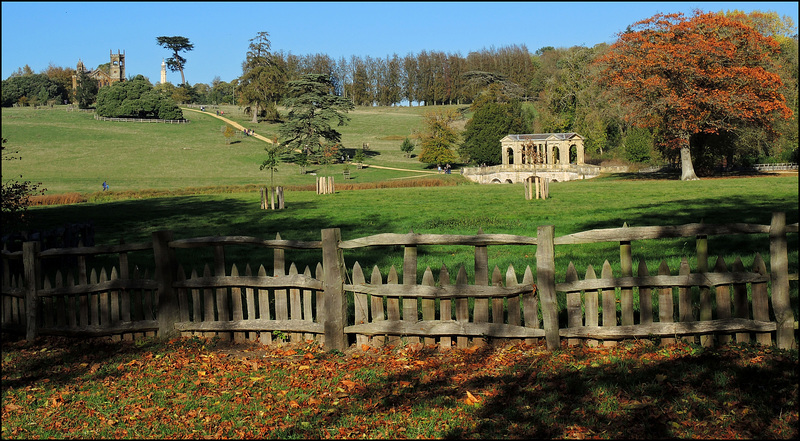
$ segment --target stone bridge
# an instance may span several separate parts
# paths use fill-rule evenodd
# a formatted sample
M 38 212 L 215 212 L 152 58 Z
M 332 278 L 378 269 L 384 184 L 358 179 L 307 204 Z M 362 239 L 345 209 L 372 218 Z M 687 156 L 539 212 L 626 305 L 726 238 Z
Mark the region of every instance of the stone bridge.
M 598 176 L 602 173 L 618 173 L 627 172 L 627 167 L 602 167 L 588 164 L 550 165 L 536 165 L 520 164 L 518 165 L 503 165 L 476 167 L 466 167 L 461 169 L 461 174 L 472 181 L 483 184 L 500 183 L 522 183 L 527 178 L 534 175 L 546 178 L 552 181 L 560 182 L 593 178 Z

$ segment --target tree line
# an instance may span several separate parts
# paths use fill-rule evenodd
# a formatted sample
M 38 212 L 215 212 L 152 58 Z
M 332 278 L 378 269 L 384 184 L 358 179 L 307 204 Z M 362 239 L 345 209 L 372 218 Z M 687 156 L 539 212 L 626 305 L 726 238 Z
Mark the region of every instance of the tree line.
M 283 121 L 278 109 L 288 96 L 288 84 L 312 73 L 325 76 L 331 95 L 347 99 L 355 106 L 376 106 L 461 104 L 476 112 L 481 105 L 493 102 L 491 113 L 501 120 L 493 130 L 492 139 L 505 130 L 540 133 L 555 132 L 578 132 L 586 138 L 586 155 L 596 160 L 618 158 L 636 162 L 679 160 L 678 149 L 653 148 L 664 140 L 666 127 L 633 116 L 649 114 L 655 107 L 644 107 L 641 101 L 624 99 L 632 90 L 607 81 L 613 74 L 606 69 L 615 45 L 576 46 L 567 48 L 543 47 L 531 53 L 525 45 L 486 48 L 465 54 L 423 50 L 418 54 L 332 58 L 325 54 L 296 55 L 282 50 L 272 51 L 268 32 L 261 32 L 251 40 L 240 77 L 228 82 L 216 78 L 209 84 L 155 84 L 154 89 L 180 103 L 239 105 L 252 115 L 253 121 Z M 745 118 L 715 133 L 702 129 L 692 134 L 690 143 L 700 145 L 695 154 L 695 166 L 701 170 L 718 166 L 721 158 L 728 165 L 744 165 L 769 159 L 780 162 L 797 162 L 798 42 L 796 27 L 789 19 L 770 12 L 751 12 L 729 11 L 710 14 L 736 21 L 777 43 L 755 62 L 768 65 L 779 81 L 770 86 L 771 93 L 782 96 L 791 116 L 777 119 L 767 127 Z M 36 75 L 26 66 L 3 82 L 3 105 L 70 101 L 72 69 L 53 66 Z M 458 149 L 466 163 L 497 163 L 495 148 L 464 133 Z M 158 44 L 173 50 L 171 69 L 182 71 L 192 63 L 179 55 L 179 51 L 193 49 L 188 39 L 178 41 L 173 37 L 159 37 Z M 635 32 L 661 32 L 655 27 L 632 26 L 620 33 L 618 43 Z M 707 100 L 703 105 L 719 111 L 724 105 Z M 478 121 L 471 121 L 467 128 L 478 133 Z M 728 106 L 728 115 L 737 113 L 735 103 Z M 659 50 L 664 50 L 672 43 L 666 42 Z

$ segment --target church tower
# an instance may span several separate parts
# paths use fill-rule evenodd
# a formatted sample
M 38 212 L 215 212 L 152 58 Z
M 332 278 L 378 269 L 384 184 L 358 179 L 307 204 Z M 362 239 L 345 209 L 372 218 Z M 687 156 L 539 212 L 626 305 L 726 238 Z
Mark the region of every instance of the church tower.
M 119 49 L 117 55 L 112 52 L 110 54 L 111 63 L 110 67 L 109 72 L 111 78 L 111 82 L 121 81 L 125 81 L 125 56 L 124 52 L 120 54 Z
M 160 82 L 161 84 L 165 84 L 166 82 L 166 65 L 163 58 L 162 57 L 161 70 L 161 77 Z

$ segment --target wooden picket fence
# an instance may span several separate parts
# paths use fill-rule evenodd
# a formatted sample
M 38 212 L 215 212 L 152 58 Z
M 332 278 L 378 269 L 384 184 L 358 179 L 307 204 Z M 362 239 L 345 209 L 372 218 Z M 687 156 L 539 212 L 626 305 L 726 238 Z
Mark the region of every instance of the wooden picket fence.
M 22 252 L 9 253 L 4 250 L 2 292 L 2 326 L 4 330 L 21 330 L 31 335 L 31 329 L 35 329 L 35 334 L 50 335 L 110 336 L 115 340 L 123 339 L 127 340 L 156 335 L 159 327 L 155 320 L 158 297 L 158 285 L 147 272 L 141 273 L 137 267 L 129 272 L 128 253 L 133 251 L 152 250 L 152 243 L 93 247 L 55 248 L 39 252 L 40 242 L 24 242 Z M 72 271 L 66 270 L 66 276 L 58 269 L 53 279 L 35 273 L 42 268 L 42 261 L 49 259 L 64 261 L 63 257 L 75 257 L 77 262 L 77 281 Z M 109 273 L 104 269 L 87 271 L 86 257 L 95 254 L 117 254 L 119 271 L 115 266 Z M 25 256 L 24 274 L 12 274 L 10 263 L 19 255 Z M 36 286 L 29 286 L 27 280 L 37 280 Z
M 294 341 L 317 340 L 330 348 L 342 350 L 353 344 L 377 345 L 421 342 L 446 347 L 465 347 L 497 339 L 545 340 L 549 349 L 556 349 L 564 338 L 568 344 L 611 345 L 628 338 L 659 339 L 664 345 L 684 337 L 708 345 L 733 341 L 753 341 L 795 349 L 796 314 L 790 305 L 790 283 L 798 274 L 789 274 L 787 234 L 797 234 L 798 224 L 786 225 L 784 213 L 775 213 L 770 225 L 739 224 L 725 225 L 692 224 L 666 227 L 627 227 L 585 231 L 556 238 L 554 226 L 539 226 L 536 237 L 501 234 L 452 235 L 432 234 L 380 234 L 343 241 L 339 229 L 322 229 L 321 241 L 266 240 L 243 236 L 204 237 L 174 240 L 170 231 L 155 232 L 150 243 L 40 250 L 37 242 L 24 242 L 22 252 L 3 252 L 2 329 L 24 333 L 29 340 L 39 335 L 107 336 L 122 340 L 146 336 L 196 335 L 269 344 L 276 338 Z M 570 261 L 564 282 L 555 283 L 555 249 L 594 242 L 619 242 L 620 274 L 614 274 L 606 258 L 599 277 L 590 264 L 582 280 Z M 663 238 L 694 238 L 697 267 L 692 271 L 686 257 L 677 268 L 670 268 L 664 260 L 655 270 L 640 260 L 634 276 L 631 243 Z M 770 270 L 760 255 L 755 255 L 752 269 L 747 271 L 739 259 L 729 263 L 720 258 L 709 267 L 708 236 L 726 237 L 744 234 L 769 235 Z M 465 268 L 426 268 L 418 282 L 417 273 L 419 246 L 466 246 L 474 256 L 474 280 L 470 284 Z M 343 255 L 365 248 L 395 249 L 403 247 L 403 270 L 392 267 L 383 273 L 376 264 L 368 276 L 357 261 L 347 270 Z M 515 268 L 490 267 L 488 248 L 497 245 L 536 246 L 536 254 L 519 279 Z M 262 263 L 257 270 L 225 263 L 227 246 L 266 248 L 273 252 L 272 276 Z M 176 256 L 176 250 L 201 247 L 213 249 L 213 264 L 186 272 Z M 63 268 L 51 279 L 41 273 L 42 261 L 67 256 L 77 257 L 77 277 L 72 276 L 73 268 Z M 294 262 L 287 268 L 285 250 L 321 253 L 321 262 L 300 272 Z M 155 273 L 129 271 L 128 253 L 152 253 Z M 86 258 L 101 255 L 116 256 L 118 268 L 87 271 Z M 22 272 L 12 271 L 21 264 Z

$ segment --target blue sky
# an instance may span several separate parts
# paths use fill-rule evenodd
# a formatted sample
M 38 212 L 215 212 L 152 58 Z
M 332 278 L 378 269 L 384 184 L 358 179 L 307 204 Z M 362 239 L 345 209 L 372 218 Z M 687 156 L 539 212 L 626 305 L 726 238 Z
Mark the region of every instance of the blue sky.
M 472 51 L 514 45 L 525 45 L 531 53 L 542 47 L 592 46 L 603 42 L 612 43 L 618 33 L 630 24 L 658 13 L 690 12 L 695 9 L 714 12 L 724 10 L 773 11 L 798 21 L 798 2 L 2 2 L 2 78 L 6 79 L 19 68 L 27 64 L 38 74 L 50 64 L 74 68 L 80 58 L 90 69 L 109 61 L 109 51 L 125 51 L 127 76 L 142 74 L 154 83 L 160 80 L 160 63 L 171 54 L 156 44 L 157 36 L 185 36 L 194 44 L 194 50 L 183 55 L 187 60 L 185 75 L 189 83 L 210 83 L 217 75 L 225 82 L 239 77 L 249 42 L 260 30 L 269 32 L 273 50 L 300 55 L 322 53 L 335 58 L 355 56 L 383 57 L 428 51 L 467 54 Z M 180 74 L 168 72 L 168 82 L 180 83 Z

